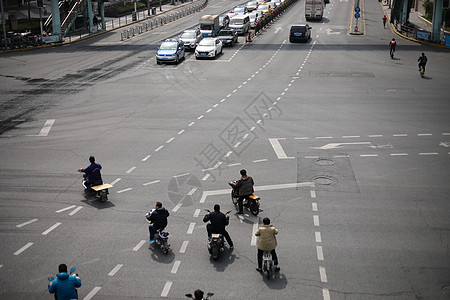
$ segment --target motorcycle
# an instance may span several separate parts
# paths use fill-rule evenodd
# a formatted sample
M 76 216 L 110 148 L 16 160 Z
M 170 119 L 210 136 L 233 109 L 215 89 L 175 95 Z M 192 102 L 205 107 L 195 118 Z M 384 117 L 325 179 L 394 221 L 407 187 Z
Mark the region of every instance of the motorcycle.
M 274 269 L 274 264 L 271 253 L 269 252 L 264 252 L 263 255 L 262 267 L 262 271 L 267 273 L 267 279 L 271 279 Z
M 216 260 L 219 256 L 220 253 L 224 251 L 225 241 L 225 239 L 222 234 L 211 234 L 211 238 L 209 238 L 208 247 L 208 252 L 211 254 L 212 258 Z M 225 217 L 227 215 L 232 211 L 229 211 L 225 213 Z M 210 210 L 206 209 L 204 210 L 210 213 Z
M 96 182 L 91 186 L 91 190 L 87 189 L 86 185 L 85 187 L 85 183 L 87 180 L 87 174 L 83 174 L 82 184 L 85 190 L 85 193 L 88 193 L 95 194 L 95 197 L 100 199 L 99 200 L 102 202 L 106 202 L 108 198 L 109 191 L 108 189 L 114 187 L 110 184 L 104 184 L 103 185 L 101 181 Z
M 74 267 L 70 269 L 69 274 L 71 276 L 76 276 L 79 280 L 79 275 L 76 273 L 74 273 L 76 269 L 76 267 L 75 269 Z M 49 288 L 51 284 L 55 278 L 51 276 L 49 278 L 48 276 L 48 281 L 50 281 L 50 283 L 48 285 Z M 55 291 L 54 295 L 55 299 L 58 299 L 57 293 Z M 78 291 L 76 287 L 75 290 L 78 296 Z
M 154 239 L 157 244 L 159 245 L 162 250 L 164 254 L 166 254 L 170 251 L 171 251 L 169 242 L 168 241 L 169 232 L 162 231 L 165 229 L 157 229 L 154 235 Z M 146 214 L 146 217 L 151 214 L 151 213 L 153 210 Z M 148 218 L 147 220 L 150 225 L 152 221 L 148 221 Z
M 206 298 L 202 298 L 202 299 L 206 300 L 213 296 L 214 294 L 215 293 L 208 292 Z M 196 299 L 193 295 L 189 293 L 190 294 L 185 294 L 186 297 L 192 299 L 196 300 Z M 201 294 L 202 296 L 203 294 L 202 290 L 201 292 L 200 290 Z
M 243 203 L 243 207 L 249 209 L 251 213 L 255 216 L 259 214 L 260 208 L 260 202 L 259 204 L 260 197 L 256 195 L 252 194 L 247 197 L 249 198 L 244 198 Z M 231 196 L 232 203 L 236 206 L 238 205 L 238 189 L 234 187 L 234 184 L 238 181 L 232 181 L 228 184 L 232 187 Z

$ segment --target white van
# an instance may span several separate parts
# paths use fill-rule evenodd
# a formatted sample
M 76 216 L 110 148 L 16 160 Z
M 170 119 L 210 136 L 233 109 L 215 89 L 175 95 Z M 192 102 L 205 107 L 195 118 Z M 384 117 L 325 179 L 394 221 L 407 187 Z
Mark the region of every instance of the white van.
M 230 20 L 229 27 L 230 28 L 234 29 L 238 34 L 247 34 L 249 30 L 250 26 L 250 20 L 249 16 L 246 14 L 244 15 L 237 15 L 233 16 Z

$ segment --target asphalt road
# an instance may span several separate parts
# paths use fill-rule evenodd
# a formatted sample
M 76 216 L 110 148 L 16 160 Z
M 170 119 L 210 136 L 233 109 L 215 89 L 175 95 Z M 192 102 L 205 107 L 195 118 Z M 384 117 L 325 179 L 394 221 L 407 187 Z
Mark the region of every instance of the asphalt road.
M 352 2 L 330 0 L 323 21 L 311 22 L 313 37 L 308 43 L 288 43 L 289 25 L 304 22 L 304 1 L 298 1 L 251 43 L 244 44 L 244 37 L 232 48 L 228 48 L 215 60 L 196 60 L 191 52 L 180 65 L 156 65 L 155 50 L 161 41 L 193 26 L 202 14 L 223 12 L 241 2 L 213 1 L 202 11 L 122 42 L 118 31 L 62 47 L 2 55 L 0 59 L 1 150 L 0 171 L 0 299 L 52 299 L 47 290 L 47 277 L 54 276 L 60 263 L 76 267 L 83 284 L 79 291 L 80 299 L 180 299 L 197 288 L 215 293 L 213 299 L 450 299 L 449 231 L 450 227 L 449 180 L 450 112 L 448 79 L 450 66 L 449 51 L 421 45 L 396 37 L 398 44 L 395 59 L 390 59 L 387 44 L 395 34 L 382 27 L 380 3 L 365 1 L 366 33 L 360 37 L 347 34 Z M 206 248 L 206 230 L 202 221 L 204 210 L 219 202 L 223 211 L 233 210 L 227 182 L 238 178 L 241 167 L 254 177 L 262 209 L 259 216 L 231 214 L 228 230 L 236 246 L 232 252 L 228 248 L 217 261 L 211 260 Z M 254 232 L 267 216 L 279 230 L 277 251 L 282 271 L 269 281 L 256 272 L 256 252 Z M 172 252 L 166 255 L 148 243 L 148 227 L 143 215 L 160 200 L 171 213 L 168 229 Z M 84 196 L 78 168 L 87 166 L 91 154 L 103 165 L 103 181 L 113 184 L 107 204 Z M 416 60 L 423 51 L 428 57 L 426 78 L 419 77 Z

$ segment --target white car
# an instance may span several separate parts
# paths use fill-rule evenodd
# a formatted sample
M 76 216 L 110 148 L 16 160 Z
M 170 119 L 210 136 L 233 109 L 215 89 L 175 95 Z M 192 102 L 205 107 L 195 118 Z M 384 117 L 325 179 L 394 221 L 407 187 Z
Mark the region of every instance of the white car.
M 195 55 L 196 59 L 203 58 L 216 58 L 218 54 L 222 53 L 222 51 L 223 45 L 220 39 L 216 38 L 205 38 L 200 41 L 195 51 Z

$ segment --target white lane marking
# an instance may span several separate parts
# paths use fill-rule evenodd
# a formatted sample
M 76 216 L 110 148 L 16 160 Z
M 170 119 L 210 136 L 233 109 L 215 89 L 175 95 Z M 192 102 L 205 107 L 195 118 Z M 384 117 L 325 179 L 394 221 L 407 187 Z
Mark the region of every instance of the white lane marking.
M 237 92 L 237 89 L 233 90 L 232 94 L 233 93 Z
M 158 147 L 154 150 L 154 152 L 158 152 L 160 150 L 165 146 L 163 145 L 162 145 Z
M 255 235 L 256 231 L 258 230 L 259 226 L 258 222 L 256 221 L 253 226 L 252 233 L 251 246 L 256 246 L 257 241 L 257 237 Z
M 89 300 L 93 298 L 101 288 L 102 287 L 94 287 L 94 289 L 84 298 L 82 299 L 85 300 Z
M 189 128 L 190 127 L 194 125 L 196 123 L 194 121 L 188 124 Z
M 228 151 L 226 155 L 223 157 L 228 157 L 234 152 L 232 151 Z
M 166 142 L 166 144 L 168 144 L 174 140 L 176 138 L 171 137 L 173 138 L 168 139 Z
M 198 217 L 201 211 L 200 209 L 196 209 L 194 213 L 193 217 L 196 218 Z
M 390 156 L 406 156 L 409 154 L 407 153 L 391 153 Z
M 435 152 L 431 152 L 427 153 L 419 153 L 419 155 L 439 155 L 439 153 Z
M 44 125 L 41 130 L 37 136 L 48 136 L 49 132 L 51 129 L 55 121 L 55 119 L 49 119 L 48 121 L 47 119 Z
M 226 97 L 228 98 L 232 96 L 232 94 L 228 94 Z M 226 99 L 222 99 L 222 100 L 219 101 L 221 102 L 226 101 L 224 100 Z
M 187 231 L 187 234 L 192 234 L 196 223 L 190 223 L 189 227 Z
M 443 133 L 441 134 L 445 136 L 450 135 L 450 133 Z
M 182 245 L 179 251 L 181 253 L 185 253 L 188 245 L 189 243 L 189 241 L 183 241 Z
M 161 294 L 161 297 L 167 297 L 171 287 L 172 283 L 171 281 L 167 281 L 165 285 Z
M 181 130 L 176 134 L 181 135 L 183 133 L 184 133 L 185 130 L 183 130 L 185 129 Z
M 136 251 L 138 251 L 146 242 L 146 240 L 142 240 L 131 250 Z
M 310 138 L 308 137 L 297 137 L 299 138 L 295 138 L 293 139 L 300 140 L 307 140 Z
M 181 262 L 182 261 L 175 261 L 173 266 L 171 270 L 171 272 L 172 274 L 176 274 Z
M 56 211 L 56 213 L 59 213 L 64 211 L 69 210 L 76 207 L 76 205 L 72 205 L 70 206 Z
M 178 203 L 172 210 L 172 212 L 174 212 L 178 211 L 178 210 L 182 205 L 184 203 Z
M 28 243 L 24 246 L 18 250 L 12 255 L 15 255 L 16 256 L 20 254 L 27 249 L 33 245 L 34 244 L 30 242 Z
M 109 183 L 114 186 L 115 184 L 121 180 L 121 178 L 119 178 L 115 179 L 113 182 Z
M 342 136 L 342 138 L 360 138 L 360 136 Z
M 377 154 L 364 154 L 360 155 L 360 157 L 376 157 L 379 155 Z
M 20 228 L 35 222 L 39 220 L 37 219 L 33 219 L 31 220 L 26 222 L 15 226 L 18 228 Z
M 305 156 L 305 158 L 312 159 L 319 158 L 319 156 Z
M 315 232 L 315 239 L 317 243 L 321 243 L 322 241 L 321 236 L 321 232 Z
M 209 173 L 205 175 L 202 179 L 202 181 L 206 181 L 210 176 L 212 174 Z
M 155 183 L 159 183 L 161 181 L 159 180 L 156 180 L 142 184 L 145 186 L 150 185 Z
M 147 155 L 146 157 L 141 160 L 142 161 L 144 162 L 148 160 L 151 156 L 152 155 Z
M 236 148 L 243 142 L 237 142 L 234 146 L 234 148 Z
M 316 198 L 316 193 L 313 189 L 311 192 L 310 190 L 311 198 Z
M 184 173 L 182 174 L 181 174 L 173 176 L 173 178 L 176 178 L 190 175 L 190 173 Z
M 421 133 L 423 134 L 418 134 L 418 136 L 432 136 L 432 134 L 430 133 Z
M 242 165 L 242 163 L 236 163 L 227 165 L 229 167 L 235 166 Z
M 281 145 L 278 138 L 269 138 L 269 141 L 276 154 L 279 160 L 280 159 L 284 159 L 295 158 L 293 157 L 287 157 L 287 156 Z
M 242 138 L 242 139 L 246 139 L 249 135 L 247 132 Z
M 319 220 L 319 216 L 318 215 L 314 215 L 313 218 L 315 227 L 316 226 L 320 226 Z
M 321 136 L 317 137 L 314 138 L 318 139 L 331 139 L 334 137 L 328 136 Z
M 127 169 L 126 173 L 129 174 L 136 169 L 136 166 L 131 167 L 128 171 Z
M 370 135 L 368 136 L 373 138 L 374 137 L 383 137 L 383 135 Z
M 128 188 L 118 191 L 117 192 L 117 193 L 121 193 L 126 192 L 130 190 L 132 190 L 132 188 Z
M 212 106 L 214 107 L 215 108 L 220 104 L 216 104 Z
M 312 211 L 317 212 L 318 210 L 318 206 L 316 202 L 313 202 L 312 205 Z
M 62 224 L 63 223 L 58 222 L 56 223 L 48 229 L 42 233 L 42 235 L 46 235 L 56 228 Z
M 83 208 L 82 206 L 78 206 L 78 207 L 68 214 L 71 216 L 75 215 L 75 214 Z
M 252 161 L 253 163 L 264 162 L 268 161 L 268 159 L 258 159 L 260 160 L 256 160 Z
M 257 128 L 254 126 L 252 127 L 251 127 L 249 131 L 251 132 L 255 130 L 253 129 Z
M 405 137 L 409 135 L 406 134 L 393 134 L 394 137 Z
M 327 282 L 327 280 L 326 271 L 324 267 L 320 266 L 319 267 L 320 277 L 322 282 Z
M 317 149 L 325 150 L 332 149 L 341 148 L 341 145 L 363 145 L 370 144 L 370 142 L 353 142 L 349 143 L 329 143 L 323 146 L 319 147 L 312 147 L 310 148 Z
M 122 266 L 123 268 L 123 264 L 119 264 L 111 270 L 109 274 L 108 272 L 108 276 L 114 276 L 121 268 Z
M 316 246 L 317 252 L 317 257 L 319 261 L 323 261 L 324 259 L 323 251 L 322 246 Z
M 323 294 L 323 298 L 324 300 L 328 300 L 332 299 L 330 297 L 330 293 L 328 289 L 327 288 L 323 288 L 322 290 Z M 341 2 L 345 2 L 349 0 L 341 0 Z
M 209 109 L 205 112 L 208 113 L 212 111 L 211 107 L 210 109 Z
M 204 116 L 205 115 L 200 115 L 197 119 L 199 120 L 203 118 Z
M 191 196 L 195 193 L 198 188 L 196 187 L 195 187 L 191 189 L 187 195 Z

